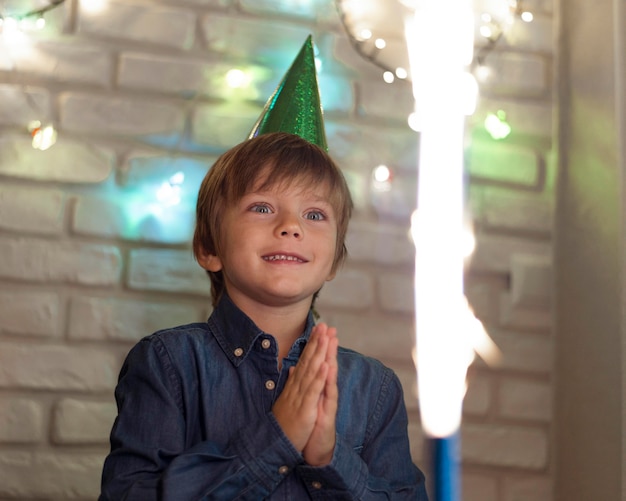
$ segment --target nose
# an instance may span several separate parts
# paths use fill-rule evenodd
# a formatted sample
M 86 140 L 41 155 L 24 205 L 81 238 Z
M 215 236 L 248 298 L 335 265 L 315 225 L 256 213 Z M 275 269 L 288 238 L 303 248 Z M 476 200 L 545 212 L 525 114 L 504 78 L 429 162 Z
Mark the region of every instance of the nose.
M 277 232 L 280 237 L 294 237 L 299 240 L 303 235 L 302 228 L 297 217 L 294 215 L 285 215 L 280 221 L 277 227 Z

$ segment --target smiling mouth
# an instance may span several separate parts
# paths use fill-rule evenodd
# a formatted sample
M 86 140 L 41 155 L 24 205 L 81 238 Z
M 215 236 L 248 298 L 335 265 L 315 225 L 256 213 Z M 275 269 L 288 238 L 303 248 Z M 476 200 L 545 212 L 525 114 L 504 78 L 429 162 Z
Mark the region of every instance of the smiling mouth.
M 301 263 L 305 263 L 306 261 L 296 256 L 290 255 L 281 254 L 277 254 L 275 255 L 263 256 L 264 260 L 273 262 L 280 261 L 285 261 Z

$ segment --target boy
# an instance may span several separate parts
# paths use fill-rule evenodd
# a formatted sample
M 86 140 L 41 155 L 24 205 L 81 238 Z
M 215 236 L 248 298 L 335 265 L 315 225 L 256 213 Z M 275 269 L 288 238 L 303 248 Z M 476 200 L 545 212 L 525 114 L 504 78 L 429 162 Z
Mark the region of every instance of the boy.
M 332 279 L 346 255 L 344 241 L 353 204 L 341 171 L 322 148 L 291 133 L 271 132 L 247 140 L 221 155 L 205 177 L 199 192 L 193 245 L 195 258 L 211 278 L 214 311 L 208 321 L 160 331 L 140 341 L 128 354 L 116 390 L 119 413 L 111 434 L 111 450 L 103 470 L 101 501 L 140 500 L 297 500 L 314 499 L 347 500 L 426 500 L 423 474 L 411 462 L 402 389 L 395 374 L 379 362 L 338 346 L 335 329 L 322 324 L 315 325 L 312 310 L 314 299 L 326 280 Z

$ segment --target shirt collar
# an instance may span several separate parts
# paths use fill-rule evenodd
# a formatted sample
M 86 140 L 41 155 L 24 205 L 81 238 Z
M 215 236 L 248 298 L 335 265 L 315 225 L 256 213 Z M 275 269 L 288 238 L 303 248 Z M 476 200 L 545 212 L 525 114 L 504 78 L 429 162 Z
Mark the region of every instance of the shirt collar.
M 264 332 L 242 311 L 234 304 L 228 295 L 224 292 L 208 320 L 208 324 L 210 329 L 226 355 L 233 365 L 238 366 L 244 361 L 252 350 L 256 339 L 261 335 L 269 336 L 270 334 Z M 294 343 L 287 358 L 298 358 L 305 346 L 315 322 L 311 311 L 309 312 L 303 333 Z

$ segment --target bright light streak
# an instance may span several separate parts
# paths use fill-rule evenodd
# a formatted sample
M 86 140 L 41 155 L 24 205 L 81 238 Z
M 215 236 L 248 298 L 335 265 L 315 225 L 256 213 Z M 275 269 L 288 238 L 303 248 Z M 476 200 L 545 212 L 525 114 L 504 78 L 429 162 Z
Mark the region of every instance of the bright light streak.
M 433 0 L 417 1 L 414 16 L 407 21 L 406 33 L 413 76 L 412 80 L 417 114 L 421 126 L 418 187 L 418 208 L 412 222 L 411 230 L 416 249 L 415 276 L 416 342 L 416 359 L 422 425 L 427 436 L 444 438 L 453 435 L 460 427 L 467 369 L 475 356 L 468 332 L 470 315 L 463 293 L 463 198 L 463 150 L 465 126 L 463 88 L 465 68 L 471 61 L 473 48 L 473 14 L 470 0 L 457 0 L 454 4 Z M 440 36 L 440 19 L 447 19 L 448 31 L 456 35 L 442 40 Z M 432 46 L 432 40 L 441 40 L 435 51 Z

